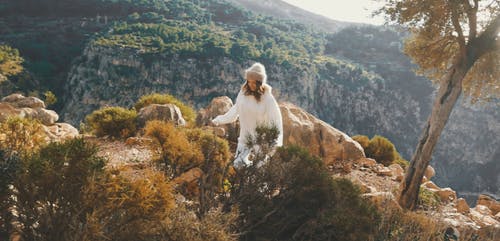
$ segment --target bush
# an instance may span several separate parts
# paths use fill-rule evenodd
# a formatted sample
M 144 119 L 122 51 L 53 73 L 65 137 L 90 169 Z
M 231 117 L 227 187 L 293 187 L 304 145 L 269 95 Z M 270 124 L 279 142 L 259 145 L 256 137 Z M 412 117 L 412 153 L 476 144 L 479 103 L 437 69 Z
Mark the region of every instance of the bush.
M 188 170 L 192 168 L 201 166 L 204 158 L 203 154 L 199 147 L 189 142 L 188 138 L 184 132 L 176 128 L 172 123 L 168 123 L 156 120 L 145 123 L 145 135 L 153 138 L 157 140 L 162 148 L 162 156 L 161 160 L 165 165 L 167 174 L 171 177 L 176 177 Z
M 86 215 L 83 223 L 79 223 L 75 219 L 75 233 L 72 240 L 109 240 L 109 236 L 114 240 L 132 241 L 141 240 L 160 240 L 156 238 L 163 228 L 164 224 L 168 221 L 169 215 L 174 207 L 174 196 L 172 186 L 163 173 L 151 170 L 145 170 L 133 177 L 130 176 L 130 170 L 126 169 L 120 170 L 113 170 L 102 175 L 98 178 L 93 179 L 85 189 L 82 199 L 84 204 L 82 210 Z
M 186 208 L 184 205 L 179 205 L 176 209 L 171 212 L 168 217 L 170 219 L 165 223 L 156 240 L 183 241 L 203 241 L 207 240 L 216 241 L 234 241 L 238 240 L 234 232 L 237 215 L 235 212 L 225 213 L 218 209 L 210 210 L 203 218 L 198 218 L 195 213 Z
M 377 241 L 395 240 L 402 241 L 442 241 L 444 236 L 445 224 L 428 217 L 426 215 L 413 212 L 405 211 L 389 207 L 389 208 L 384 209 L 382 221 L 378 227 L 374 240 Z
M 10 117 L 4 122 L 0 122 L 0 148 L 7 152 L 7 154 L 16 153 L 21 155 L 26 154 L 29 152 L 35 151 L 41 146 L 45 144 L 45 135 L 42 129 L 40 122 L 36 120 L 17 117 Z
M 196 116 L 196 112 L 190 107 L 184 104 L 184 103 L 173 96 L 168 94 L 158 94 L 154 94 L 146 95 L 141 97 L 138 102 L 133 106 L 138 112 L 142 108 L 147 106 L 151 104 L 173 104 L 177 106 L 180 110 L 182 114 L 184 119 L 189 123 L 194 123 Z
M 440 206 L 441 200 L 439 196 L 439 195 L 425 188 L 421 187 L 420 187 L 418 199 L 418 205 L 423 209 L 427 210 L 431 209 L 435 209 Z
M 223 179 L 227 176 L 229 169 L 230 152 L 228 142 L 225 140 L 216 136 L 211 132 L 198 129 L 189 129 L 185 131 L 189 141 L 198 146 L 202 152 L 204 157 L 204 160 L 199 167 L 204 172 L 199 183 L 200 193 L 199 197 L 200 209 L 200 214 L 205 214 L 209 209 L 217 206 L 216 199 L 217 194 L 220 194 L 223 190 Z
M 367 136 L 363 135 L 356 135 L 352 137 L 352 139 L 358 142 L 365 151 L 368 147 L 370 143 L 370 139 Z
M 16 197 L 11 200 L 12 208 L 17 214 L 15 221 L 23 240 L 70 240 L 74 220 L 84 220 L 87 214 L 81 211 L 84 206 L 83 191 L 89 183 L 90 178 L 102 172 L 105 163 L 103 159 L 96 156 L 97 149 L 81 139 L 75 139 L 60 143 L 51 143 L 44 147 L 38 152 L 26 157 L 19 158 L 11 183 L 10 195 Z
M 137 114 L 135 110 L 128 110 L 121 107 L 106 107 L 95 111 L 86 117 L 86 123 L 96 136 L 103 136 L 108 135 L 113 137 L 122 138 L 130 137 L 136 133 L 136 122 Z
M 370 142 L 368 146 L 365 150 L 367 157 L 374 158 L 372 159 L 378 160 L 376 161 L 383 164 L 386 166 L 388 166 L 393 163 L 396 158 L 396 151 L 394 145 L 386 138 L 381 136 L 375 135 L 370 141 Z
M 361 198 L 359 188 L 346 179 L 333 179 L 320 159 L 312 156 L 304 149 L 292 146 L 277 149 L 276 153 L 260 167 L 256 167 L 262 162 L 254 159 L 254 165 L 238 170 L 228 202 L 228 206 L 237 205 L 241 211 L 240 232 L 244 234 L 243 240 L 367 240 L 372 236 L 379 219 L 375 207 L 368 201 Z M 261 135 L 273 135 L 272 127 L 269 132 L 262 130 Z M 257 137 L 252 140 L 266 140 L 266 137 Z M 261 158 L 269 154 L 258 154 L 254 156 Z

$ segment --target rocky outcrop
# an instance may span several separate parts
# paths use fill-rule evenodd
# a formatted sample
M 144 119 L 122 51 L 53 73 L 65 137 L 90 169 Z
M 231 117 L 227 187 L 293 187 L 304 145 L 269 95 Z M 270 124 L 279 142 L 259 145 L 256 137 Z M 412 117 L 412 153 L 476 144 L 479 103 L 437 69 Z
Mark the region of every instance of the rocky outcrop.
M 40 123 L 45 135 L 47 141 L 58 141 L 79 136 L 79 133 L 77 129 L 69 124 L 65 123 L 56 123 L 59 118 L 58 114 L 52 110 L 45 109 L 45 103 L 41 100 L 35 97 L 26 97 L 20 94 L 12 94 L 1 99 L 0 106 L 0 122 L 4 121 L 10 117 L 28 118 L 31 119 L 36 120 Z
M 499 213 L 500 211 L 500 202 L 487 195 L 481 194 L 478 198 L 477 205 L 482 205 L 490 209 L 492 213 L 492 215 L 495 215 Z
M 287 145 L 293 144 L 302 146 L 308 149 L 314 155 L 321 157 L 326 164 L 329 165 L 342 160 L 354 161 L 365 157 L 364 150 L 359 144 L 344 133 L 336 129 L 298 107 L 290 103 L 280 103 L 280 108 L 283 120 L 284 138 L 284 144 Z
M 145 126 L 147 121 L 158 120 L 172 122 L 180 126 L 185 126 L 186 122 L 184 119 L 180 110 L 176 105 L 172 104 L 152 104 L 145 107 L 141 108 L 138 114 L 137 119 L 140 126 Z

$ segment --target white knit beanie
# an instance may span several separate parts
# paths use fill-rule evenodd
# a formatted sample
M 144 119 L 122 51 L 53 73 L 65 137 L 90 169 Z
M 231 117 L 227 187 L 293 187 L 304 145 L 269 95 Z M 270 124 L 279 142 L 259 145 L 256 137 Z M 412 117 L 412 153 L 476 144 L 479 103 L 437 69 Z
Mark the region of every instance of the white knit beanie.
M 249 68 L 245 70 L 245 79 L 247 79 L 247 74 L 251 72 L 260 75 L 262 78 L 262 82 L 264 85 L 267 81 L 267 77 L 264 65 L 261 65 L 263 64 L 257 62 L 257 63 L 254 64 Z

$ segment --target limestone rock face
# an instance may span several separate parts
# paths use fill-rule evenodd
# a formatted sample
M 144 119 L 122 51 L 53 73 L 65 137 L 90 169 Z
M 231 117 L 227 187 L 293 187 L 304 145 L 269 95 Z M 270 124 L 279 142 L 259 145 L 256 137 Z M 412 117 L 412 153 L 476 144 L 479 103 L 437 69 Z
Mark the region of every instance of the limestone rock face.
M 314 155 L 321 157 L 326 164 L 329 165 L 342 160 L 357 160 L 365 157 L 364 150 L 359 144 L 344 133 L 336 129 L 298 107 L 290 103 L 280 103 L 280 107 L 283 120 L 284 140 L 285 145 L 293 144 L 305 147 Z
M 152 104 L 142 108 L 141 108 L 138 114 L 138 121 L 140 126 L 144 126 L 147 121 L 157 120 L 166 121 L 171 121 L 178 125 L 183 126 L 187 124 L 183 117 L 180 110 L 176 105 L 170 104 Z

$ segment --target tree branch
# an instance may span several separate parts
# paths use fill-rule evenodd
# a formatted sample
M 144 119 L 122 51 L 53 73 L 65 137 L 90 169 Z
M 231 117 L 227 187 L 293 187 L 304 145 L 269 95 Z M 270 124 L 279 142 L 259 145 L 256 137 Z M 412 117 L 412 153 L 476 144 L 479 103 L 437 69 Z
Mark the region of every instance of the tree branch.
M 462 28 L 459 21 L 459 15 L 457 11 L 458 6 L 459 5 L 452 2 L 450 3 L 451 11 L 451 17 L 452 23 L 455 29 L 455 30 L 458 34 L 458 40 L 461 51 L 462 52 L 465 48 L 465 39 L 464 37 Z
M 471 6 L 469 0 L 464 0 L 465 5 L 466 13 L 468 17 L 469 31 L 469 42 L 471 38 L 472 39 L 476 38 L 477 32 L 477 16 L 478 4 L 478 0 L 474 0 L 474 6 Z

